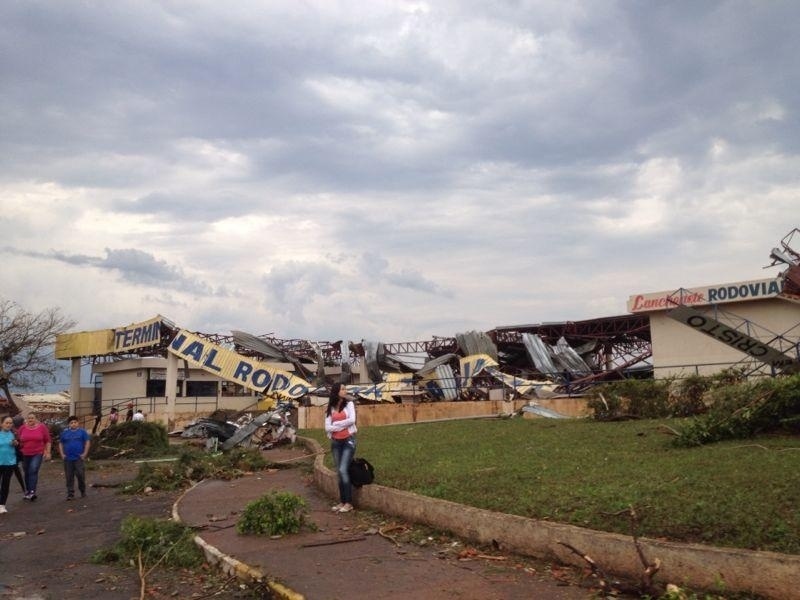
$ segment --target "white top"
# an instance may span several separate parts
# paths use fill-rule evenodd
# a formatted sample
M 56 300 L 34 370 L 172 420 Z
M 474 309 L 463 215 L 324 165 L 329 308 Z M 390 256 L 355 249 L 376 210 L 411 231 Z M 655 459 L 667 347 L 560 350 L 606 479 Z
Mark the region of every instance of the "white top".
M 331 416 L 326 414 L 325 423 L 325 431 L 328 438 L 330 439 L 333 432 L 340 431 L 346 428 L 351 435 L 357 433 L 356 420 L 356 412 L 354 403 L 352 401 L 348 401 L 344 407 L 344 411 L 346 415 L 345 419 L 340 421 L 332 422 Z

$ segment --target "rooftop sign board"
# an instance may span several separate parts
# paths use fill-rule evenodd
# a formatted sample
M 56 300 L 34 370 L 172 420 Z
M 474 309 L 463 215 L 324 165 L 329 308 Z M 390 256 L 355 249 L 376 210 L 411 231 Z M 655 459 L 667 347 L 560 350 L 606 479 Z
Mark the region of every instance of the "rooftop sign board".
M 161 342 L 161 332 L 162 316 L 157 316 L 147 321 L 133 324 L 123 327 L 114 329 L 114 352 L 122 352 L 157 345 Z
M 257 360 L 251 359 L 185 330 L 180 330 L 168 346 L 169 351 L 190 364 L 225 379 L 239 384 L 249 389 L 267 394 L 275 394 L 283 397 L 298 398 L 309 393 L 309 384 L 303 379 L 288 372 L 273 368 Z
M 55 352 L 55 359 L 63 359 L 78 358 L 86 356 L 101 356 L 111 353 L 113 348 L 113 329 L 104 329 L 85 332 L 67 333 L 56 335 Z
M 726 303 L 770 298 L 778 296 L 782 291 L 782 278 L 764 279 L 699 287 L 688 289 L 664 291 L 630 296 L 627 306 L 629 312 L 637 313 L 668 310 L 675 307 L 676 302 L 686 306 L 693 306 Z
M 146 321 L 112 329 L 106 329 L 72 333 L 59 334 L 56 338 L 55 353 L 55 359 L 64 359 L 88 356 L 101 356 L 121 352 L 127 352 L 146 347 L 157 345 L 161 342 L 161 325 L 164 319 L 159 315 Z

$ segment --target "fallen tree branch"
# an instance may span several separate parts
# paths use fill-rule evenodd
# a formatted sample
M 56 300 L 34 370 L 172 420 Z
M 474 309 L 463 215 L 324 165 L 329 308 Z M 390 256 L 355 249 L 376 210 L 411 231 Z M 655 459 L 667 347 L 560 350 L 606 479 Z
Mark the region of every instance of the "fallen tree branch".
M 329 450 L 324 450 L 310 454 L 306 454 L 302 456 L 282 460 L 278 461 L 270 461 L 270 464 L 284 464 L 297 461 L 303 460 L 325 454 L 331 451 Z
M 591 575 L 597 579 L 601 590 L 607 593 L 615 593 L 607 581 L 607 577 L 594 560 L 590 556 L 566 542 L 558 541 L 557 543 L 563 546 L 584 560 L 589 566 L 591 570 Z
M 662 433 L 680 437 L 681 433 L 675 429 L 669 426 L 664 424 L 660 424 L 656 429 Z
M 653 578 L 660 569 L 661 561 L 657 558 L 651 563 L 645 556 L 637 535 L 638 525 L 638 517 L 635 508 L 632 504 L 630 508 L 631 526 L 633 541 L 641 563 L 645 568 L 640 581 L 640 593 L 648 595 L 658 596 L 658 594 L 653 594 Z
M 217 589 L 201 596 L 192 596 L 192 600 L 202 600 L 206 598 L 210 598 L 225 592 L 227 587 L 237 579 L 237 575 L 233 575 L 229 576 L 226 580 L 221 583 Z
M 393 542 L 397 547 L 401 546 L 401 544 L 395 537 L 388 535 L 388 532 L 397 530 L 406 531 L 407 527 L 400 525 L 394 525 L 378 529 L 378 534 L 383 537 Z
M 364 536 L 353 536 L 355 537 L 337 539 L 335 540 L 329 540 L 317 542 L 312 542 L 300 544 L 301 548 L 315 547 L 331 545 L 346 543 L 365 540 L 367 538 Z

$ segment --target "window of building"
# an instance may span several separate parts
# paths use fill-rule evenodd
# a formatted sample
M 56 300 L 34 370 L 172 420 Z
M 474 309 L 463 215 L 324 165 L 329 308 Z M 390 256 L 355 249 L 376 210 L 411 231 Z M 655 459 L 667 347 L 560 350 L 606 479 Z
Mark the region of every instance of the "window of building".
M 146 392 L 146 397 L 163 397 L 166 395 L 165 390 L 166 389 L 165 384 L 166 384 L 165 380 L 151 380 L 153 379 L 147 381 Z
M 146 397 L 165 397 L 166 381 L 162 379 L 152 379 L 147 381 L 146 390 Z M 176 397 L 182 397 L 182 389 L 181 382 L 178 382 L 176 386 Z
M 217 397 L 217 381 L 186 381 L 186 397 Z
M 243 386 L 227 381 L 221 381 L 220 383 L 222 396 L 247 396 L 251 395 L 251 392 Z

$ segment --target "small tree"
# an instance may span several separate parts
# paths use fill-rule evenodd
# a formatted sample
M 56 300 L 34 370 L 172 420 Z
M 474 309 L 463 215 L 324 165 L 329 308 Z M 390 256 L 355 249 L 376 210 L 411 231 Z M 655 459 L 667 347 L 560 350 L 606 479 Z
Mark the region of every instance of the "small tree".
M 14 302 L 0 299 L 0 386 L 10 405 L 12 415 L 20 412 L 14 401 L 10 390 L 11 386 L 24 388 L 37 384 L 43 383 L 53 377 L 57 369 L 54 357 L 54 347 L 56 336 L 74 327 L 75 323 L 62 315 L 57 308 L 46 309 L 37 314 L 30 313 Z

